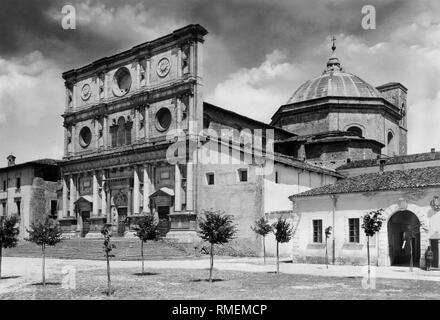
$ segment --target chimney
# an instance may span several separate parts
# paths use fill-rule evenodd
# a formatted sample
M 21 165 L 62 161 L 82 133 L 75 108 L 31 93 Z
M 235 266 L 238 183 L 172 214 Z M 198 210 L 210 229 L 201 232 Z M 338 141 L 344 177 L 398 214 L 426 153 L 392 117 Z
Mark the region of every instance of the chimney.
M 8 167 L 13 166 L 15 165 L 15 161 L 16 157 L 14 155 L 10 154 L 7 158 L 7 161 Z
M 431 151 L 430 156 L 431 160 L 435 160 L 436 153 L 435 148 L 431 148 Z

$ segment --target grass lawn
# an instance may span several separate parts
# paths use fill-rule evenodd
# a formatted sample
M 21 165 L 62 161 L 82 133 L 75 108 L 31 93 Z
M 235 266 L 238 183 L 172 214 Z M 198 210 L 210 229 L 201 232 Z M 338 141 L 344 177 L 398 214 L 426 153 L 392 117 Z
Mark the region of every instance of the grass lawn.
M 61 276 L 56 276 L 46 280 L 52 283 L 44 288 L 40 285 L 28 284 L 11 292 L 0 295 L 0 299 L 133 299 L 284 299 L 431 299 L 438 299 L 440 295 L 440 287 L 439 282 L 409 280 L 377 279 L 375 290 L 362 289 L 361 278 L 348 277 L 344 278 L 296 275 L 267 273 L 250 273 L 231 271 L 214 271 L 216 281 L 212 283 L 207 282 L 208 270 L 166 269 L 146 269 L 146 275 L 139 275 L 139 269 L 115 269 L 112 273 L 112 284 L 115 291 L 114 295 L 110 298 L 105 295 L 106 285 L 106 269 L 98 269 L 87 271 L 78 271 L 76 275 L 76 289 L 62 289 L 61 284 Z M 0 281 L 9 281 L 5 279 Z

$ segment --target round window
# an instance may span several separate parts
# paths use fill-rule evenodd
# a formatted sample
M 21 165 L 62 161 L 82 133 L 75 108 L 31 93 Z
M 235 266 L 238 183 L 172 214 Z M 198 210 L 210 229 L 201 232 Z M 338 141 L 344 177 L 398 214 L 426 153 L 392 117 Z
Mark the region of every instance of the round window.
M 80 135 L 80 141 L 79 139 L 80 144 L 83 148 L 87 147 L 90 143 L 92 138 L 92 134 L 90 129 L 87 127 L 83 127 L 80 131 L 79 137 Z
M 163 108 L 156 112 L 156 126 L 159 131 L 164 131 L 168 129 L 171 124 L 172 118 L 170 110 L 167 108 Z
M 114 86 L 113 91 L 116 96 L 121 96 L 126 94 L 130 89 L 132 81 L 131 77 L 130 72 L 126 67 L 121 67 L 123 68 L 118 69 L 115 74 L 114 77 Z

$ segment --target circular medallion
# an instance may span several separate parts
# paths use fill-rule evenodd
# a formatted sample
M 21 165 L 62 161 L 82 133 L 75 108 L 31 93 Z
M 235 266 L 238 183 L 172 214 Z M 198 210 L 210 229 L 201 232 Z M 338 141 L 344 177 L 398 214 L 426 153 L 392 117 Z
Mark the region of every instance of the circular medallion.
M 90 143 L 92 138 L 92 134 L 90 128 L 88 127 L 84 127 L 80 130 L 79 137 L 79 142 L 81 146 L 81 147 L 86 148 Z
M 167 108 L 162 108 L 156 112 L 156 126 L 157 130 L 161 132 L 165 131 L 170 127 L 172 120 L 172 116 L 170 110 Z
M 88 100 L 90 98 L 91 94 L 91 88 L 89 84 L 85 84 L 82 86 L 81 93 L 81 98 L 84 100 Z
M 130 72 L 126 67 L 122 67 L 116 71 L 114 76 L 113 79 L 113 92 L 115 96 L 120 97 L 124 95 L 129 92 L 132 82 L 132 80 Z
M 160 77 L 164 77 L 169 73 L 171 65 L 170 61 L 168 58 L 164 57 L 165 58 L 160 59 L 157 66 L 157 73 Z

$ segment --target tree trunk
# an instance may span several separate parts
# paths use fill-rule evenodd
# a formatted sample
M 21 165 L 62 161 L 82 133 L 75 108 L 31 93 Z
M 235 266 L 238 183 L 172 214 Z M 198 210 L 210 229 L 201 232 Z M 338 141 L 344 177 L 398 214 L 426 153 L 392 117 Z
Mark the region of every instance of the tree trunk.
M 265 236 L 263 236 L 263 254 L 264 264 L 266 264 L 266 258 L 265 243 Z
M 108 289 L 107 294 L 108 296 L 111 295 L 111 285 L 110 270 L 109 255 L 107 251 L 106 255 L 107 265 L 107 275 L 108 285 Z
M 45 246 L 43 243 L 42 248 L 42 280 L 43 286 L 46 286 L 45 273 Z
M 368 269 L 368 280 L 370 284 L 370 258 L 369 243 L 369 236 L 367 236 L 367 253 Z
M 212 280 L 213 267 L 214 251 L 213 253 L 214 248 L 214 244 L 212 243 L 211 242 L 210 258 L 210 276 L 209 281 L 212 282 L 213 278 Z
M 0 242 L 0 279 L 1 281 L 2 273 L 2 248 L 3 250 L 2 245 Z
M 141 252 L 142 268 L 142 274 L 144 274 L 144 254 L 143 243 L 144 243 L 141 239 Z
M 413 272 L 413 251 L 412 242 L 412 238 L 410 238 L 410 271 Z
M 276 261 L 277 269 L 277 274 L 279 274 L 279 242 L 277 242 L 276 248 L 277 262 Z
M 326 235 L 325 246 L 325 260 L 327 270 L 328 268 L 328 248 L 327 243 L 328 245 L 327 237 Z

